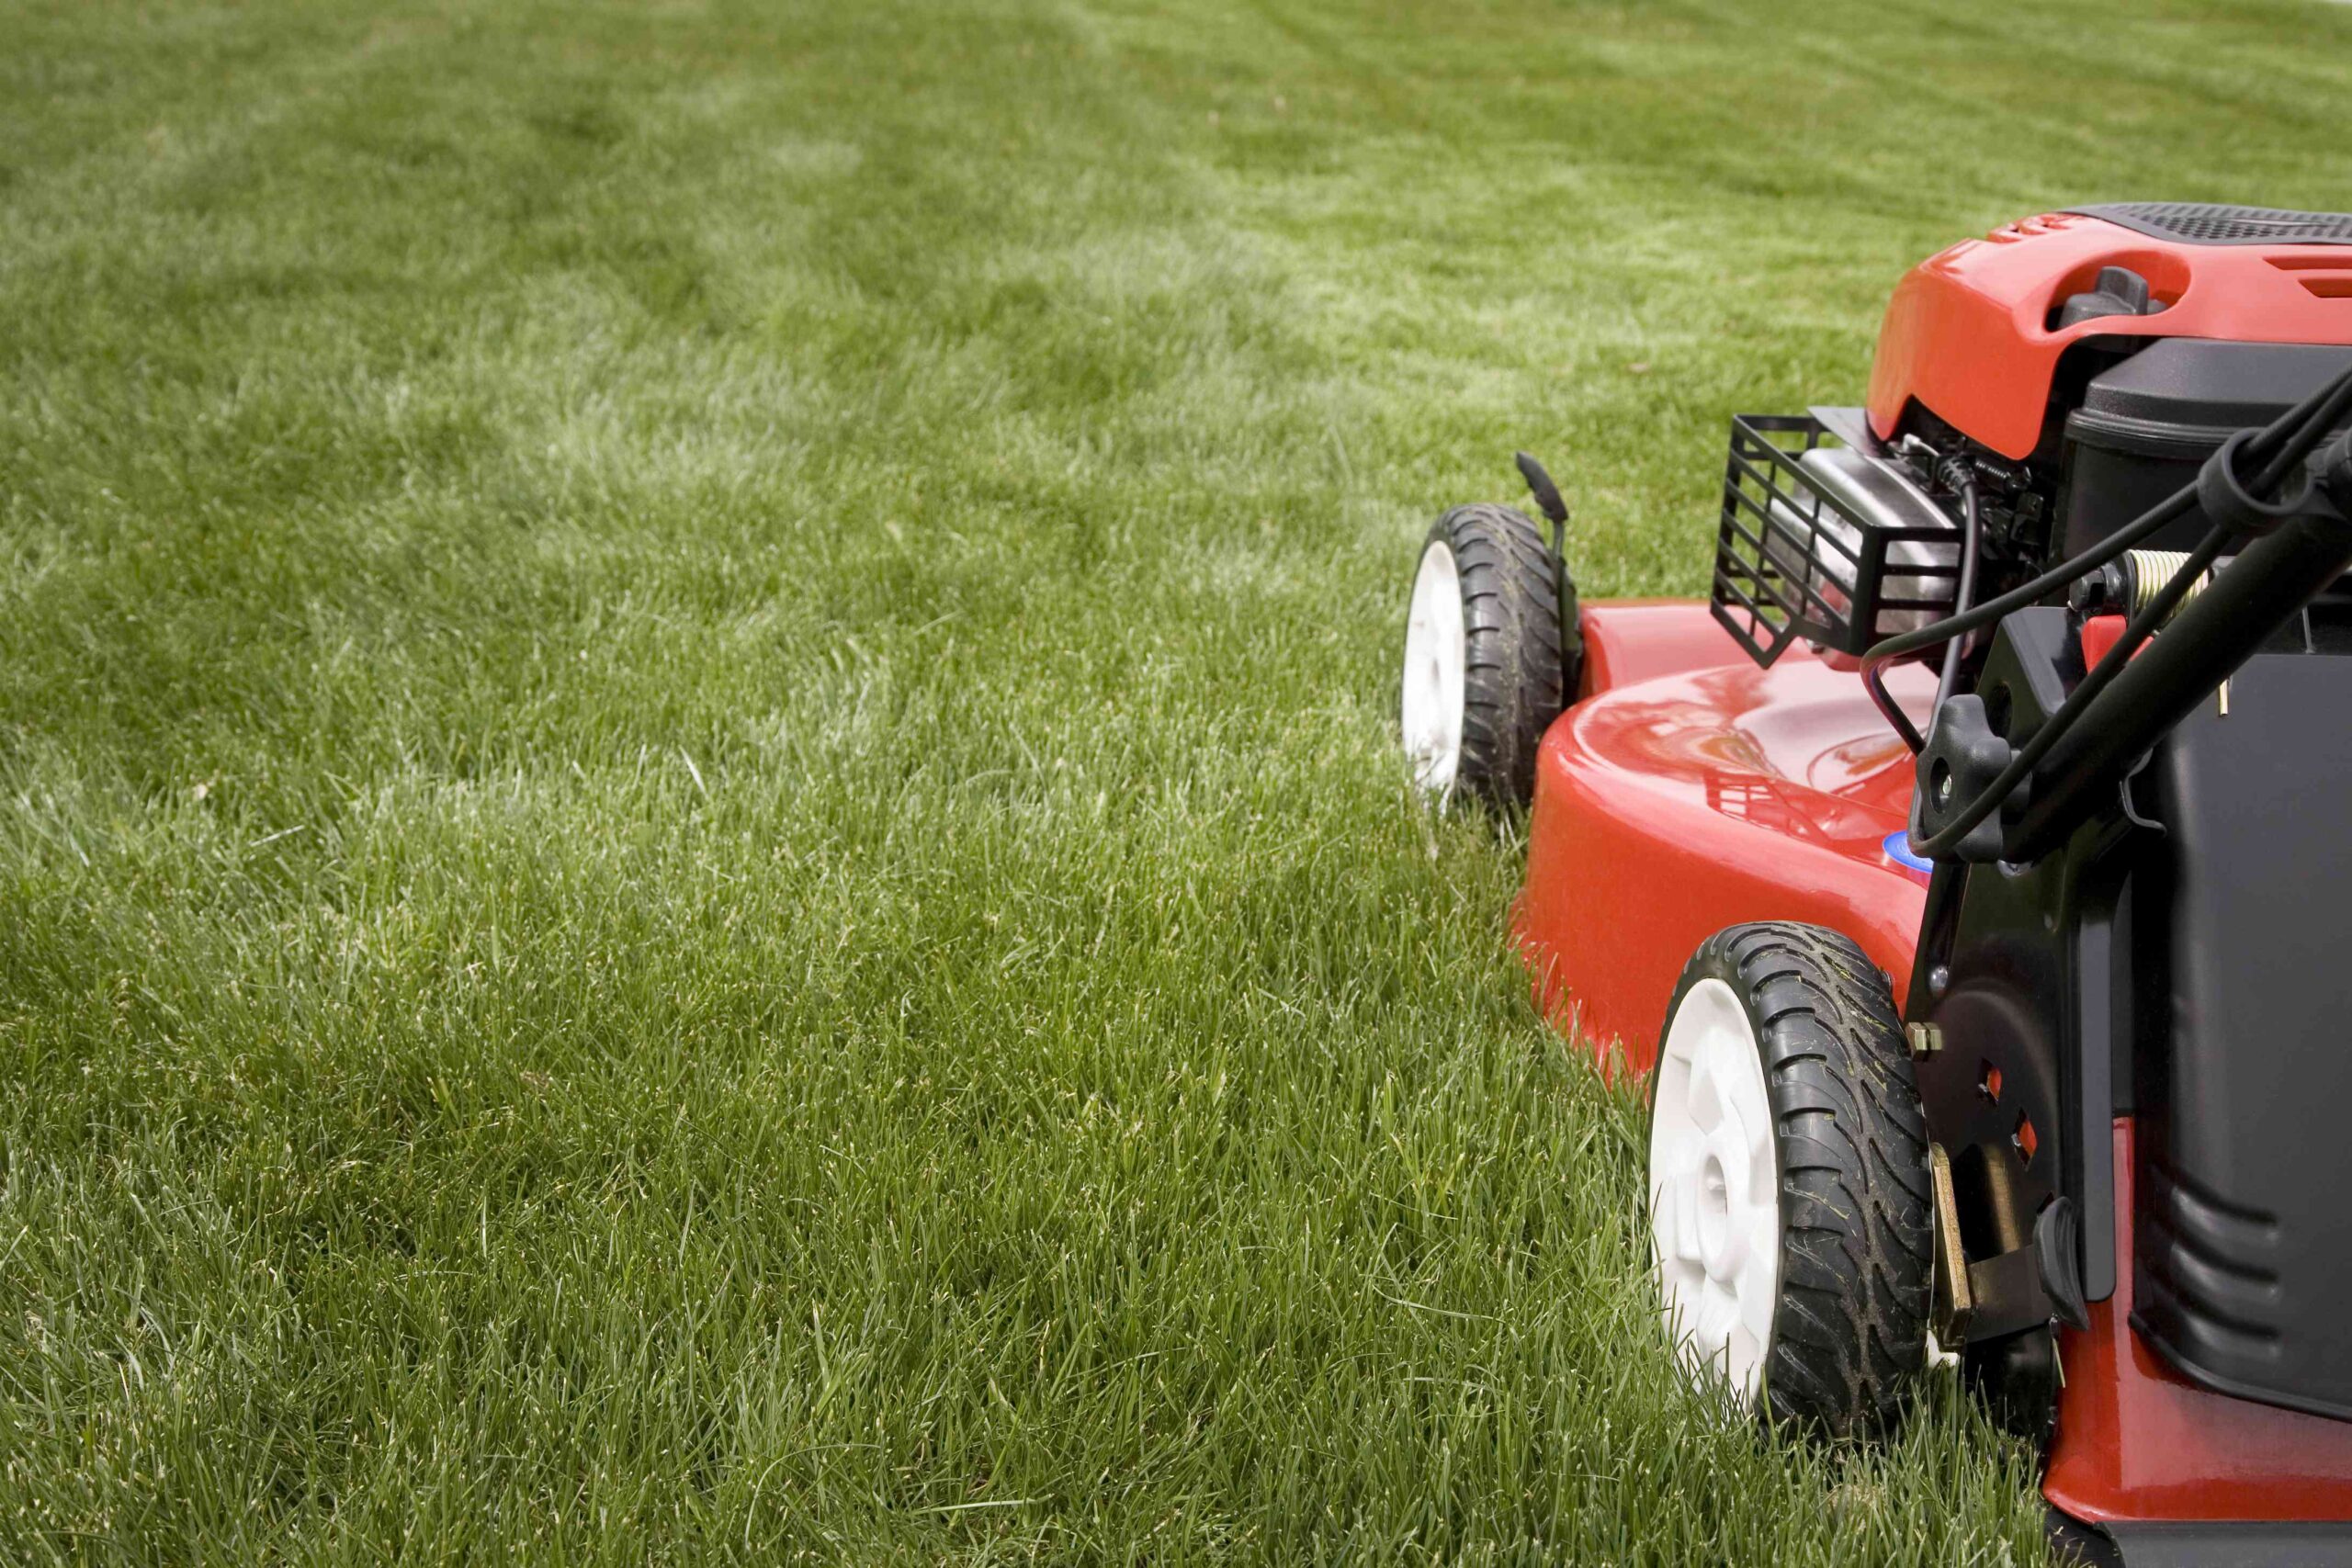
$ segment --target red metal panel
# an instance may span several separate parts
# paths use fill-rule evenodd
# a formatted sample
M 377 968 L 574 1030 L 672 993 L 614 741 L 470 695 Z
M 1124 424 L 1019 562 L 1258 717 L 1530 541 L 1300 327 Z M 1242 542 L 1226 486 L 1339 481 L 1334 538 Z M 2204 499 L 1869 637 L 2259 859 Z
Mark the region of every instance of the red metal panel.
M 1724 663 L 1736 649 L 1702 604 L 1685 599 L 1611 600 L 1585 605 L 1578 621 L 1584 640 L 1584 662 L 1577 699 L 1662 676 Z
M 1888 856 L 1884 840 L 1906 825 L 1912 760 L 1853 677 L 1794 649 L 1768 671 L 1758 668 L 1696 602 L 1586 607 L 1587 695 L 1547 733 L 1539 761 L 1527 885 L 1515 909 L 1515 931 L 1533 971 L 1538 1005 L 1598 1045 L 1620 1042 L 1627 1066 L 1646 1072 L 1675 979 L 1700 942 L 1731 923 L 1772 919 L 1816 922 L 1850 935 L 1905 991 L 1925 897 L 1925 880 Z M 1921 711 L 1934 683 L 1927 671 L 1906 666 L 1891 683 Z

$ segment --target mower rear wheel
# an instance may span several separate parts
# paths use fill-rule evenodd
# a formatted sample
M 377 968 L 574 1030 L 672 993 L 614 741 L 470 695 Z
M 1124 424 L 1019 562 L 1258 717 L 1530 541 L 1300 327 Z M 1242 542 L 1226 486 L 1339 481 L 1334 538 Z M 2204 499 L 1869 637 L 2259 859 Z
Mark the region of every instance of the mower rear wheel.
M 1524 806 L 1532 798 L 1536 755 L 1544 732 L 1562 709 L 1577 675 L 1562 654 L 1562 592 L 1573 597 L 1564 571 L 1532 521 L 1507 506 L 1481 504 L 1456 508 L 1438 518 L 1426 538 L 1408 607 L 1399 709 L 1403 741 L 1420 786 L 1440 797 L 1464 791 L 1502 807 Z
M 1734 926 L 1703 942 L 1685 969 L 1668 1010 L 1652 1094 L 1648 1152 L 1654 1258 L 1663 1319 L 1685 1366 L 1723 1380 L 1741 1403 L 1835 1438 L 1883 1427 L 1924 1363 L 1930 1289 L 1930 1196 L 1926 1125 L 1899 1019 L 1885 977 L 1850 940 L 1817 926 L 1776 922 Z

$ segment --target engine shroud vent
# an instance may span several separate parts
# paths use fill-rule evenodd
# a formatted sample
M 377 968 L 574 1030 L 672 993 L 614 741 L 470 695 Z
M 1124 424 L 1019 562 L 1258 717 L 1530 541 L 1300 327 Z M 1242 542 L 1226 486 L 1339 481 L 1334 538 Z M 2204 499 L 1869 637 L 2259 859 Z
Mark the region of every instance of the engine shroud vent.
M 2254 207 L 2193 203 L 2145 202 L 2079 207 L 2068 211 L 2098 219 L 2152 237 L 2185 243 L 2222 245 L 2270 244 L 2352 244 L 2352 214 L 2297 211 Z

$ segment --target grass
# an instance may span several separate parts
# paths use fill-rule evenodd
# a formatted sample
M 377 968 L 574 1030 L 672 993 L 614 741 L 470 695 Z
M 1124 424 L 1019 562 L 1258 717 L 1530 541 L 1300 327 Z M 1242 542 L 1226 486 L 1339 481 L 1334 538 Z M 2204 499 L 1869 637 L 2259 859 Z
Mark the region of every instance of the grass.
M 2071 21 L 2024 6 L 1268 0 L 949 0 L 931 6 L 3 4 L 0 14 L 0 1556 L 11 1562 L 2030 1562 L 2041 1551 L 2028 1464 L 1942 1387 L 1885 1449 L 1780 1448 L 1677 1389 L 1644 1304 L 1636 1109 L 1532 1018 L 1502 935 L 1521 846 L 1473 817 L 1433 818 L 1409 795 L 1386 716 L 1405 574 L 1430 512 L 1512 491 L 1508 453 L 1531 446 L 1567 479 L 1588 592 L 1697 591 L 1725 415 L 1856 397 L 1892 278 L 1947 240 L 2067 200 L 2154 195 L 2342 207 L 2352 14 L 2301 5 L 2160 3 Z

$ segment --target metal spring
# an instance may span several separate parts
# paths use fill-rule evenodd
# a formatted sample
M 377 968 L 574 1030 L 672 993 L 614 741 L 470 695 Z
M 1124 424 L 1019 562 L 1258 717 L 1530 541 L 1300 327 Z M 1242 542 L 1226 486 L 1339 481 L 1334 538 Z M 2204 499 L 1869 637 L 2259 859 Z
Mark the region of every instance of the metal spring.
M 2148 606 L 2188 560 L 2188 551 L 2135 549 L 2127 551 L 2122 558 L 2128 569 L 2131 594 L 2127 614 L 2135 616 Z M 2166 625 L 2200 594 L 2212 579 L 2210 570 L 2194 581 L 2166 618 Z

